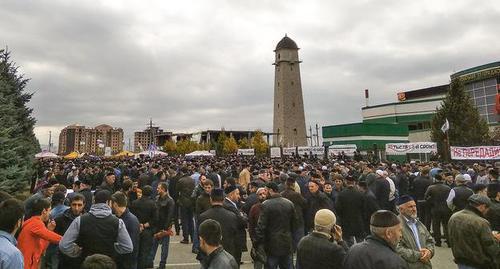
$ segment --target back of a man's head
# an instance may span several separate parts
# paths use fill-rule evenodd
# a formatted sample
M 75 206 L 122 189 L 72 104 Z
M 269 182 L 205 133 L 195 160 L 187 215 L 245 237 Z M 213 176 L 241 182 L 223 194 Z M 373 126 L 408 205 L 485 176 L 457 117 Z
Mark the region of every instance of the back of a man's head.
M 99 190 L 98 192 L 97 190 L 94 196 L 94 202 L 95 204 L 102 203 L 106 203 L 111 200 L 111 193 L 107 190 Z
M 222 234 L 221 228 L 219 222 L 216 221 L 211 219 L 207 219 L 200 224 L 199 229 L 199 236 L 205 241 L 207 245 L 214 246 L 218 246 L 221 244 Z
M 0 230 L 10 233 L 14 232 L 17 223 L 24 218 L 24 207 L 22 202 L 14 198 L 10 198 L 0 203 Z
M 122 192 L 116 192 L 111 196 L 111 200 L 115 203 L 120 207 L 127 207 L 127 196 Z
M 109 257 L 105 255 L 99 254 L 93 254 L 95 255 L 88 256 L 84 261 L 81 267 L 81 269 L 116 269 L 116 265 L 114 261 Z

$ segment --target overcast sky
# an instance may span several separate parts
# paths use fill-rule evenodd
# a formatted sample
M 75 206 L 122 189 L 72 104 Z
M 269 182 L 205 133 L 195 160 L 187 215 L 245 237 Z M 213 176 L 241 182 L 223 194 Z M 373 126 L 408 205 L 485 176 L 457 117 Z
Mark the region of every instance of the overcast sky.
M 165 130 L 184 132 L 206 129 L 253 129 L 272 130 L 274 69 L 272 65 L 276 43 L 287 33 L 300 48 L 302 84 L 307 126 L 317 123 L 321 126 L 361 121 L 361 107 L 364 103 L 364 88 L 370 89 L 371 105 L 396 101 L 396 92 L 449 83 L 449 75 L 455 71 L 499 60 L 500 45 L 498 31 L 500 23 L 500 5 L 494 1 L 389 1 L 385 0 L 371 1 L 276 1 L 203 0 L 197 1 L 40 1 L 0 0 L 0 46 L 10 48 L 12 58 L 31 81 L 27 90 L 35 93 L 30 104 L 37 120 L 36 133 L 42 145 L 47 143 L 49 129 L 56 142 L 60 129 L 74 122 L 88 127 L 104 123 L 124 129 L 126 139 L 133 136 L 134 131 L 144 129 L 150 118 Z

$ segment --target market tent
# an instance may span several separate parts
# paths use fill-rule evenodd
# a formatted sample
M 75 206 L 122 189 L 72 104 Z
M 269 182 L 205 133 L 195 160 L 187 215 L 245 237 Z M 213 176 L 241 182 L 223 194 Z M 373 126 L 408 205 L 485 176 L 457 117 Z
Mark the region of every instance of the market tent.
M 185 155 L 187 157 L 202 157 L 200 156 L 209 157 L 214 157 L 214 154 L 211 153 L 207 151 L 194 151 L 190 153 Z
M 140 155 L 146 155 L 151 157 L 156 156 L 168 156 L 168 154 L 164 152 L 157 150 L 153 150 L 151 151 L 144 151 L 137 154 Z
M 118 153 L 112 157 L 130 157 L 135 155 L 134 153 L 126 150 L 121 151 L 120 153 Z
M 56 154 L 45 150 L 39 153 L 35 154 L 35 158 L 58 158 L 60 157 Z
M 74 151 L 70 153 L 69 154 L 64 156 L 63 158 L 68 159 L 75 159 L 80 157 L 80 154 L 78 152 Z

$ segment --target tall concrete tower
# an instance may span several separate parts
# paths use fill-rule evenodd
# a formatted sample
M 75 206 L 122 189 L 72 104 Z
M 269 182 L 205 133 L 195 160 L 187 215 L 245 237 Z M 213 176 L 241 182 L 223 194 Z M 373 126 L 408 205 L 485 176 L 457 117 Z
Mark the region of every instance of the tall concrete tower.
M 299 48 L 295 42 L 286 35 L 277 45 L 275 51 L 275 62 L 272 64 L 275 65 L 274 102 L 273 132 L 280 134 L 274 136 L 273 140 L 275 144 L 283 146 L 307 146 L 306 127 L 300 73 L 298 53 Z

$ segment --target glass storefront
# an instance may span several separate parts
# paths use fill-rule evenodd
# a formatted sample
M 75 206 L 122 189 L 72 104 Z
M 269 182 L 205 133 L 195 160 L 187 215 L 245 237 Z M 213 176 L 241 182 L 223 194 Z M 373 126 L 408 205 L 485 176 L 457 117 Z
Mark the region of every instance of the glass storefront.
M 497 80 L 497 78 L 493 78 L 484 80 L 466 84 L 465 87 L 466 92 L 470 95 L 481 116 L 490 124 L 499 122 L 499 117 L 496 112 L 495 106 L 496 98 L 496 94 L 498 93 L 497 84 L 500 84 Z

